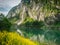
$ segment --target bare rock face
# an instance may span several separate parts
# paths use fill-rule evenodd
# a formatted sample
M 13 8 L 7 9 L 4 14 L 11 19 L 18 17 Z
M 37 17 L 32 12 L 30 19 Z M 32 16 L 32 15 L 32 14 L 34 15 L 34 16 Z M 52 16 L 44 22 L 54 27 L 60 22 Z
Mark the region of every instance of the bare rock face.
M 55 1 L 51 0 L 21 0 L 21 3 L 11 9 L 8 14 L 7 17 L 8 18 L 12 21 L 11 22 L 17 23 L 19 25 L 24 21 L 26 17 L 29 17 L 35 20 L 42 21 L 46 20 L 45 19 L 45 17 L 53 16 L 58 12 L 54 11 L 59 9 L 55 7 L 60 5 L 58 4 L 60 3 L 56 4 L 58 3 L 55 4 Z M 58 0 L 57 2 L 59 2 Z
M 27 17 L 33 18 L 34 20 L 38 20 L 38 21 L 43 20 L 44 21 L 44 13 L 42 12 L 42 7 L 43 5 L 39 3 L 36 3 L 34 0 L 22 0 L 20 4 L 12 8 L 12 9 L 9 11 L 9 13 L 8 13 L 7 18 L 9 18 L 9 19 L 14 21 L 14 23 L 17 23 L 18 22 L 19 23 L 18 25 L 22 22 L 23 22 L 23 21 Z M 19 22 L 20 22 L 20 23 Z

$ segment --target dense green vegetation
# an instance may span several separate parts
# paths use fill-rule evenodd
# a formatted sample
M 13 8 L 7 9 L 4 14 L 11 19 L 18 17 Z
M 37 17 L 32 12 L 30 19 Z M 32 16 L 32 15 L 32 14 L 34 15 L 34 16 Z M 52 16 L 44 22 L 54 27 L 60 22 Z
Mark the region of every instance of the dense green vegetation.
M 42 21 L 38 21 L 33 19 L 29 17 L 27 17 L 22 24 L 26 26 L 24 27 L 35 27 L 40 28 L 44 26 L 44 22 Z
M 0 31 L 7 30 L 8 32 L 10 28 L 12 24 L 11 24 L 9 20 L 5 17 L 4 16 L 2 13 L 0 16 Z

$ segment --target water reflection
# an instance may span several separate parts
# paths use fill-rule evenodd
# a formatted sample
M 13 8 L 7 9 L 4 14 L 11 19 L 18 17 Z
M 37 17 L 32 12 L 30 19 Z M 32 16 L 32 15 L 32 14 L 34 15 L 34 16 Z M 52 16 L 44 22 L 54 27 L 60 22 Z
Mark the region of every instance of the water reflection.
M 42 29 L 38 28 L 34 27 L 36 28 L 32 27 L 26 27 L 22 26 L 18 28 L 23 32 L 24 36 L 24 37 L 29 38 L 34 41 L 43 42 L 49 42 L 47 41 L 55 42 L 56 44 L 56 42 L 60 44 L 60 30 L 56 30 L 48 29 Z

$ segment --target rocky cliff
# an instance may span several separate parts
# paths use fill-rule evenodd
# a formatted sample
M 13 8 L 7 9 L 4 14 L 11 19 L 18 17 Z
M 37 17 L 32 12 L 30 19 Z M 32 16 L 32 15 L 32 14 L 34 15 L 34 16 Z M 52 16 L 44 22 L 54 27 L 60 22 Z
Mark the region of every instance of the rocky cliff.
M 58 0 L 21 0 L 21 3 L 14 7 L 10 10 L 7 16 L 7 18 L 9 18 L 11 22 L 17 23 L 19 25 L 24 21 L 26 17 L 29 17 L 35 20 L 41 21 L 45 21 L 45 18 L 48 17 L 53 17 L 55 20 L 55 16 L 54 15 L 58 13 L 60 13 L 60 1 Z

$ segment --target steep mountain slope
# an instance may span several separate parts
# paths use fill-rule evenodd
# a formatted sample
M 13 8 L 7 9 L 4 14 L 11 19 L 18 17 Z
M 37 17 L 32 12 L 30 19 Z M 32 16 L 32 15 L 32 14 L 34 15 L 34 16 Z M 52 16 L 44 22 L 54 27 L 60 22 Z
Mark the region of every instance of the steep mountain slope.
M 18 23 L 19 26 L 21 22 L 22 23 L 24 19 L 25 21 L 25 18 L 29 16 L 29 17 L 34 19 L 35 20 L 41 21 L 45 21 L 45 18 L 48 17 L 53 17 L 55 20 L 54 16 L 55 17 L 54 15 L 58 13 L 60 13 L 60 1 L 58 0 L 22 0 L 20 4 L 12 8 L 9 12 L 7 16 L 7 18 L 9 18 L 12 22 L 17 23 Z
M 21 0 L 21 3 L 14 7 L 9 11 L 9 13 L 8 13 L 7 17 L 9 19 L 9 21 L 11 21 L 14 24 L 12 28 L 15 28 L 18 29 L 18 32 L 19 32 L 19 30 L 22 30 L 20 31 L 21 34 L 21 31 L 22 31 L 23 34 L 24 34 L 24 36 L 33 40 L 36 40 L 40 42 L 44 42 L 44 41 L 47 41 L 48 42 L 48 41 L 51 41 L 51 45 L 54 45 L 52 44 L 53 41 L 55 43 L 55 42 L 58 42 L 59 43 L 60 41 L 59 40 L 60 39 L 60 27 L 57 27 L 57 30 L 55 26 L 58 24 L 60 26 L 60 0 Z M 46 28 L 44 26 L 48 25 L 49 27 Z M 44 30 L 43 29 L 42 30 L 40 26 L 42 26 L 42 28 L 44 28 Z M 50 25 L 54 25 L 54 27 L 52 27 Z M 44 39 L 47 39 L 47 40 Z M 15 24 L 17 24 L 15 25 Z M 34 25 L 32 26 L 32 25 Z M 50 27 L 51 27 L 51 28 Z M 48 40 L 48 41 L 47 41 Z M 51 41 L 52 40 L 52 41 Z M 50 42 L 49 43 L 50 43 Z

